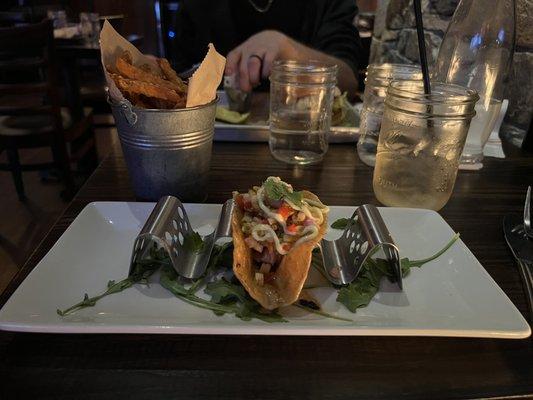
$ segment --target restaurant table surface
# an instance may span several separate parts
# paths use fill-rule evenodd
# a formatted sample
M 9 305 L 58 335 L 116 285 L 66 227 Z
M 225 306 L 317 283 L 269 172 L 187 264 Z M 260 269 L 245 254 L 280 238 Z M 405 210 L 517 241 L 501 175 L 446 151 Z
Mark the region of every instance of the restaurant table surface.
M 105 334 L 78 335 L 0 332 L 0 398 L 75 399 L 126 398 L 130 399 L 211 398 L 281 398 L 285 399 L 318 398 L 338 399 L 357 398 L 435 399 L 440 398 L 533 398 L 533 350 L 531 338 L 521 340 L 413 337 L 334 337 Z M 502 236 L 502 219 L 505 213 L 522 211 L 526 186 L 532 183 L 533 159 L 514 151 L 512 157 L 505 159 L 487 159 L 482 171 L 460 171 L 451 201 L 440 213 L 467 245 L 524 316 L 528 313 L 524 293 L 515 264 Z M 378 204 L 372 190 L 372 169 L 358 161 L 354 145 L 332 145 L 322 164 L 303 167 L 285 165 L 271 158 L 267 144 L 235 143 L 214 143 L 207 203 L 221 203 L 231 196 L 231 190 L 245 190 L 270 175 L 279 176 L 300 188 L 306 188 L 316 193 L 327 204 L 353 206 L 364 203 Z M 114 149 L 93 174 L 0 298 L 1 306 L 87 204 L 94 201 L 135 201 L 120 148 Z

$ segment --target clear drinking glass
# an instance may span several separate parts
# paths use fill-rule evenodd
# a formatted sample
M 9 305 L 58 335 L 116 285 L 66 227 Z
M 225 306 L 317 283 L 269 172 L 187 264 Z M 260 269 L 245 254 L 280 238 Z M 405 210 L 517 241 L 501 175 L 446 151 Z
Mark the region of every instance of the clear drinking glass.
M 392 80 L 411 80 L 422 79 L 420 66 L 404 64 L 387 64 L 370 64 L 367 70 L 365 81 L 365 89 L 363 99 L 363 107 L 361 112 L 360 125 L 360 136 L 357 143 L 357 148 L 358 154 L 362 162 L 369 166 L 374 166 L 383 111 L 387 88 Z
M 380 134 L 373 180 L 374 193 L 379 201 L 388 206 L 422 208 L 439 210 L 447 203 L 451 195 L 456 178 L 460 157 L 472 117 L 475 115 L 474 106 L 479 97 L 475 91 L 456 85 L 433 82 L 431 86 L 432 91 L 430 95 L 425 95 L 422 81 L 393 81 L 388 88 Z
M 86 42 L 90 44 L 97 44 L 100 30 L 99 14 L 94 13 L 83 12 L 79 14 L 80 20 L 80 31 Z
M 499 115 L 503 98 L 505 80 L 508 73 L 514 50 L 515 38 L 515 0 L 461 0 L 453 16 L 441 45 L 434 73 L 434 80 L 456 84 L 476 90 L 481 98 L 476 107 L 476 115 L 472 120 L 461 159 L 461 163 L 477 163 L 483 160 L 483 149 Z
M 269 144 L 272 155 L 278 160 L 293 164 L 308 164 L 321 161 L 328 148 L 328 137 L 331 121 L 331 113 L 338 66 L 312 61 L 307 63 L 279 60 L 274 63 L 270 79 L 270 131 Z
M 67 21 L 66 12 L 63 10 L 47 10 L 47 18 L 52 20 L 53 21 L 54 29 L 56 29 L 63 28 L 67 26 Z

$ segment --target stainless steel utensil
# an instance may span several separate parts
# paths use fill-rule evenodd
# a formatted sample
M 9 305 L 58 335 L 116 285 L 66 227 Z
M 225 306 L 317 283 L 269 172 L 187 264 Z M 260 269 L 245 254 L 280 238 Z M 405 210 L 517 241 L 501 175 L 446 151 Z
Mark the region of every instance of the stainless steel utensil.
M 154 242 L 160 247 L 164 248 L 168 254 L 174 268 L 179 275 L 192 279 L 200 277 L 205 271 L 214 245 L 217 240 L 224 237 L 231 237 L 231 217 L 234 206 L 233 200 L 226 201 L 222 208 L 217 227 L 211 234 L 202 237 L 202 244 L 199 249 L 184 245 L 188 236 L 195 234 L 183 205 L 178 199 L 172 196 L 166 196 L 161 198 L 150 215 L 134 243 L 130 266 L 130 274 L 136 262 L 147 256 L 150 246 Z
M 530 313 L 530 322 L 533 322 L 533 243 L 528 238 L 527 234 L 525 233 L 522 219 L 517 215 L 505 215 L 503 222 L 503 228 L 506 241 L 518 263 L 519 271 L 522 281 Z
M 355 210 L 340 238 L 332 241 L 324 239 L 319 243 L 326 275 L 331 282 L 338 285 L 346 285 L 355 280 L 362 267 L 369 257 L 376 256 L 381 253 L 382 258 L 388 260 L 395 275 L 396 284 L 403 290 L 399 251 L 382 218 L 377 208 L 372 205 L 362 205 Z
M 531 208 L 531 186 L 529 186 L 527 190 L 526 198 L 524 208 L 524 214 L 523 218 L 524 230 L 528 237 L 533 239 L 533 230 L 531 226 L 530 212 Z

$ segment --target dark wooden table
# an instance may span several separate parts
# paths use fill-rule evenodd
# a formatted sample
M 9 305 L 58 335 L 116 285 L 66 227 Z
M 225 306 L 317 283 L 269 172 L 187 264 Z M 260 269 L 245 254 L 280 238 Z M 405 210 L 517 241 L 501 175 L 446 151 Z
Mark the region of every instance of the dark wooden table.
M 77 335 L 27 334 L 0 332 L 0 398 L 65 399 L 189 399 L 281 398 L 286 399 L 321 398 L 335 399 L 358 398 L 431 399 L 448 398 L 533 398 L 533 340 L 500 340 L 443 338 L 361 337 L 308 337 L 145 335 Z M 518 273 L 502 236 L 502 217 L 509 212 L 521 212 L 526 186 L 533 178 L 533 159 L 517 155 L 505 160 L 489 159 L 481 172 L 460 172 L 452 199 L 441 214 L 456 231 L 518 308 L 526 316 L 526 304 Z M 304 168 L 286 166 L 272 159 L 265 144 L 216 143 L 214 147 L 208 202 L 219 203 L 226 200 L 233 189 L 246 189 L 269 175 L 278 175 L 299 187 L 306 187 L 319 195 L 326 203 L 334 205 L 357 205 L 365 202 L 376 203 L 371 186 L 371 169 L 361 164 L 352 145 L 336 145 L 331 147 L 323 164 Z M 65 230 L 87 203 L 102 200 L 134 200 L 121 152 L 116 151 L 101 164 L 30 259 L 0 298 L 0 307 Z

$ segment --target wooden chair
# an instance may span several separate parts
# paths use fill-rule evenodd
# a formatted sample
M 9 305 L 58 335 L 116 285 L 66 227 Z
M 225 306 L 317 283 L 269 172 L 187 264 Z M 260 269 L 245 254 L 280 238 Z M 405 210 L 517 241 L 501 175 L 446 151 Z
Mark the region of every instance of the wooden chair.
M 0 169 L 11 171 L 20 201 L 26 200 L 21 172 L 46 169 L 53 167 L 60 169 L 66 188 L 65 195 L 68 199 L 76 192 L 70 164 L 71 160 L 81 158 L 83 154 L 94 150 L 94 133 L 92 129 L 92 112 L 86 109 L 83 116 L 75 121 L 70 117 L 67 109 L 61 107 L 60 90 L 58 83 L 58 69 L 54 50 L 53 27 L 51 21 L 45 19 L 42 23 L 0 29 L 0 152 L 7 151 L 8 164 L 0 164 Z M 25 165 L 21 165 L 19 157 L 19 148 L 51 147 L 53 162 Z M 79 154 L 69 156 L 67 145 L 75 142 Z M 82 146 L 78 143 L 81 139 L 85 139 Z

